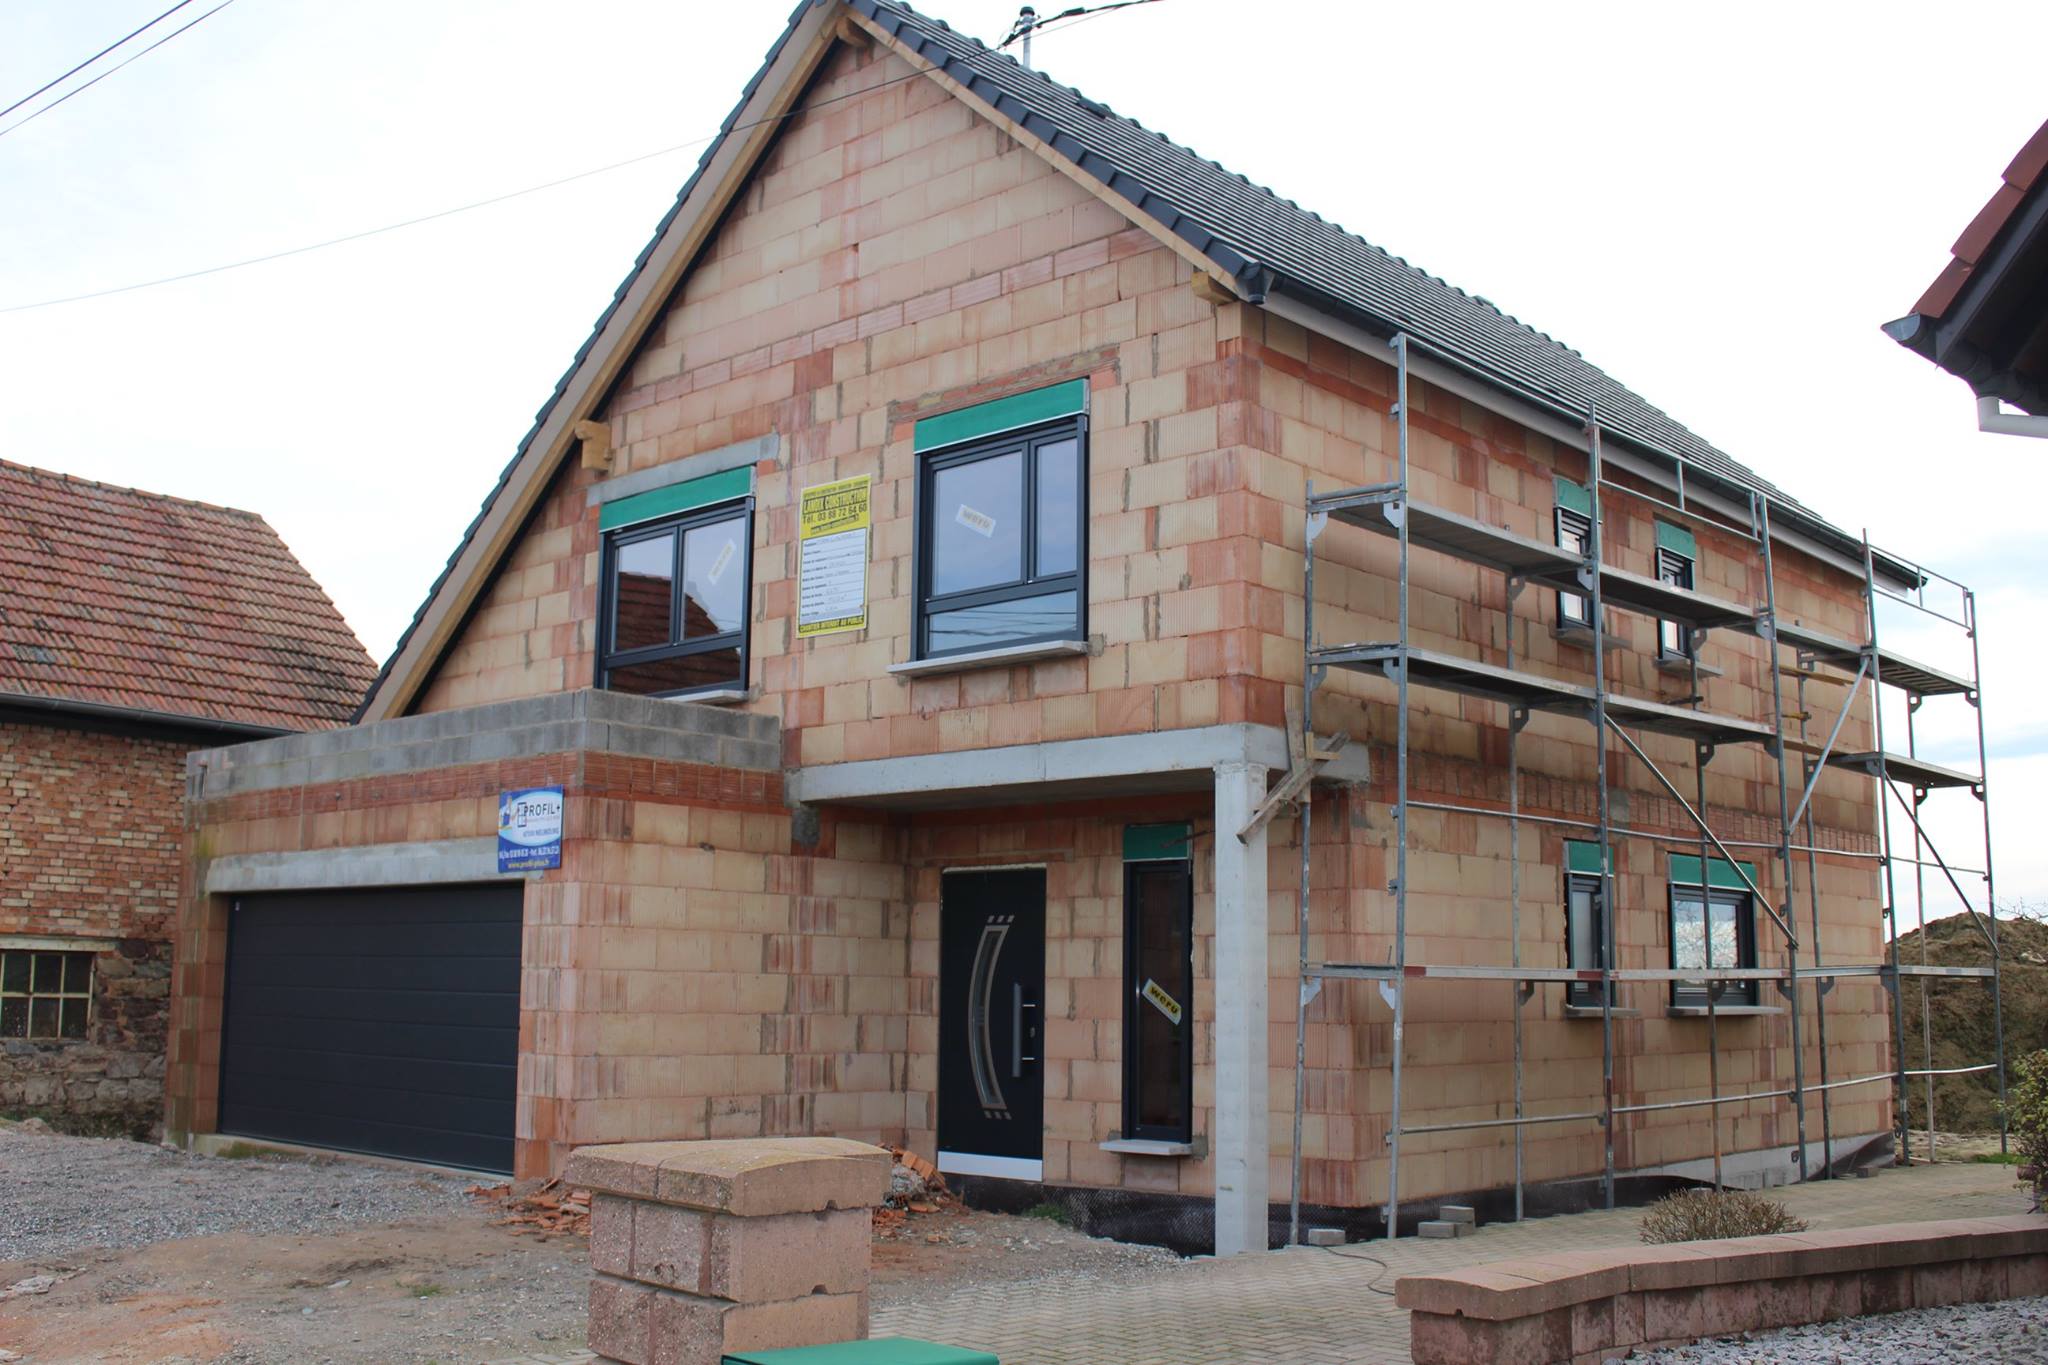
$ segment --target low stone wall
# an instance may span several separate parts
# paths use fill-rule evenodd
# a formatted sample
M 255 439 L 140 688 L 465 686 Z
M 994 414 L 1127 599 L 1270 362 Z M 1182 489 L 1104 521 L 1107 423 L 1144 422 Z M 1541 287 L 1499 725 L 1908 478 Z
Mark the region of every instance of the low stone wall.
M 566 1183 L 593 1191 L 588 1345 L 602 1360 L 631 1365 L 718 1365 L 727 1352 L 819 1345 L 867 1337 L 872 1213 L 887 1193 L 892 1159 L 884 1149 L 830 1137 L 621 1144 L 576 1149 L 567 1167 Z
M 2048 1217 L 2024 1216 L 1904 1224 L 1573 1253 L 1492 1263 L 1453 1273 L 1403 1277 L 1396 1283 L 1396 1303 L 1411 1312 L 1411 1354 L 1417 1365 L 1537 1365 L 1598 1363 L 1632 1348 L 1686 1343 L 1709 1337 L 1917 1308 L 2048 1294 Z

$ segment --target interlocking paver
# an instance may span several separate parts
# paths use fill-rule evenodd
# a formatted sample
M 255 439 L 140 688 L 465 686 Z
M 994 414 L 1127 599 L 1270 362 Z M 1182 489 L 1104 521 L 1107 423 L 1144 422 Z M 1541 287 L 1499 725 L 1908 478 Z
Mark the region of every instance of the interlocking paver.
M 1291 1249 L 1221 1261 L 1199 1259 L 1164 1267 L 1140 1278 L 1105 1283 L 1074 1275 L 1022 1278 L 1005 1285 L 979 1285 L 875 1308 L 872 1334 L 913 1336 L 987 1349 L 1008 1365 L 1110 1365 L 1154 1361 L 1183 1365 L 1289 1362 L 1293 1365 L 1373 1365 L 1409 1361 L 1407 1315 L 1392 1304 L 1391 1289 L 1399 1275 L 1437 1271 L 1529 1255 L 1635 1243 L 1639 1210 L 1623 1209 L 1491 1225 L 1458 1240 L 1359 1244 L 1337 1249 Z M 2005 1165 L 1948 1164 L 1883 1172 L 1872 1178 L 1818 1182 L 1771 1192 L 1816 1229 L 1932 1219 L 1990 1216 L 2022 1211 L 2027 1204 Z

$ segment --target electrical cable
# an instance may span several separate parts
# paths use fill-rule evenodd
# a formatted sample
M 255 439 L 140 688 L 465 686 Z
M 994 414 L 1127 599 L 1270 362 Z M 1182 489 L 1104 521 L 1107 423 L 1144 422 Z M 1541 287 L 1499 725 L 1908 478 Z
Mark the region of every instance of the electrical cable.
M 1358 1253 L 1337 1247 L 1326 1247 L 1321 1249 L 1339 1258 L 1365 1262 L 1379 1267 L 1381 1274 L 1375 1276 L 1363 1286 L 1366 1290 L 1389 1297 L 1393 1297 L 1394 1291 L 1378 1287 L 1377 1281 L 1390 1270 L 1386 1263 L 1378 1258 L 1364 1253 Z
M 4 137 L 54 109 L 108 77 L 227 7 L 234 0 L 220 0 L 219 4 L 103 72 L 47 104 L 35 110 L 9 127 L 0 130 L 0 137 Z
M 1050 26 L 1069 19 L 1084 20 L 1084 17 L 1096 17 L 1116 10 L 1159 2 L 1157 0 L 1114 0 L 1116 2 L 1092 6 L 1075 6 L 1041 20 L 1036 20 L 1028 30 L 1019 25 L 1013 27 L 1010 33 L 997 46 L 996 51 L 1004 50 L 1023 37 L 1027 31 L 1034 37 L 1043 32 Z
M 179 0 L 170 9 L 150 20 L 140 27 L 81 62 L 66 72 L 0 110 L 0 119 L 12 113 L 31 100 L 56 86 L 193 2 L 195 0 Z

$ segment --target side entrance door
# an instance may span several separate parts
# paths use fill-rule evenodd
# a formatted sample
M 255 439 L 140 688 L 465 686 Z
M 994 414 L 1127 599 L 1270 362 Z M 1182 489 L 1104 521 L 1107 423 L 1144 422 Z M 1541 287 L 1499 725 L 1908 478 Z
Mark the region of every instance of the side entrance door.
M 1032 1180 L 1042 1179 L 1043 1093 L 1042 1055 L 1045 941 L 1045 872 L 1041 869 L 945 873 L 941 893 L 938 1166 L 944 1172 Z

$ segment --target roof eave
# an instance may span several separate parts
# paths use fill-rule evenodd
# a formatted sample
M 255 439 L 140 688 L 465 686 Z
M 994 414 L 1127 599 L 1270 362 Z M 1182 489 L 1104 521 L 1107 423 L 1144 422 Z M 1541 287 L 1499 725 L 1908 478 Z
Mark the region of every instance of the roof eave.
M 0 691 L 0 719 L 10 716 L 27 719 L 50 716 L 121 725 L 180 735 L 231 736 L 239 740 L 252 740 L 301 733 L 303 728 L 262 724 L 40 694 Z

